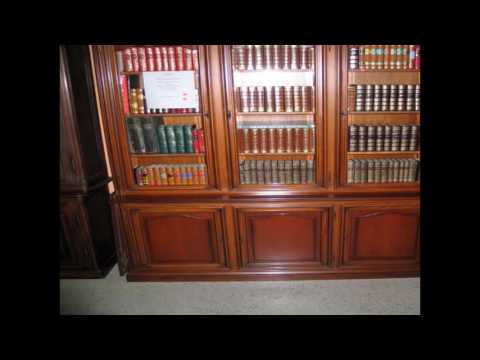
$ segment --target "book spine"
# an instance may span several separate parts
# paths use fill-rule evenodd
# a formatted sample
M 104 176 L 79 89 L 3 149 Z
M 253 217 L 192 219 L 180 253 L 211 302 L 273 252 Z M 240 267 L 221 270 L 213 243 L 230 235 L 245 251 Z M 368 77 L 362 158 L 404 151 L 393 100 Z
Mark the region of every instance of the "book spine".
M 384 58 L 385 57 L 384 50 L 384 45 L 378 45 L 377 52 L 377 68 L 380 69 L 384 69 L 384 63 L 385 65 Z
M 205 141 L 203 129 L 198 129 L 197 131 L 199 151 L 201 153 L 205 153 Z
M 134 168 L 134 173 L 135 181 L 138 186 L 142 186 L 143 185 L 142 168 L 141 166 L 136 166 L 138 167 Z
M 246 61 L 247 59 L 246 66 L 247 70 L 254 70 L 254 64 L 253 55 L 254 57 L 253 50 L 253 45 L 247 45 L 246 50 Z
M 415 70 L 420 70 L 420 46 L 418 45 L 416 45 L 415 50 Z
M 348 160 L 347 165 L 347 183 L 352 183 L 353 181 L 353 160 Z
M 257 110 L 260 112 L 264 112 L 265 110 L 265 88 L 263 87 L 255 87 L 255 89 L 257 96 L 258 103 L 257 104 Z
M 198 139 L 198 131 L 197 129 L 193 129 L 192 132 L 192 142 L 194 153 L 200 153 L 200 149 Z
M 170 65 L 169 61 L 169 57 L 168 48 L 164 46 L 159 48 L 161 49 L 161 51 L 162 67 L 163 71 L 168 71 L 172 70 L 169 65 Z
M 285 111 L 288 112 L 292 112 L 293 110 L 293 87 L 287 86 L 285 87 L 284 88 L 285 106 Z
M 390 60 L 391 54 L 390 45 L 385 45 L 384 48 L 384 69 L 391 69 L 390 66 Z
M 168 146 L 166 133 L 166 129 L 165 125 L 157 125 L 157 135 L 159 146 L 159 152 L 163 154 L 165 154 L 169 152 L 168 150 Z
M 130 72 L 134 71 L 133 66 L 132 56 L 132 52 L 131 48 L 128 48 L 123 50 L 123 60 L 124 70 L 122 71 Z
M 193 70 L 192 54 L 192 50 L 188 48 L 186 48 L 184 49 L 185 55 L 185 70 L 191 71 L 192 70 Z
M 264 45 L 265 63 L 265 69 L 271 69 L 272 64 L 271 63 L 271 45 Z
M 175 46 L 176 64 L 176 70 L 181 71 L 185 70 L 184 69 L 184 62 L 185 64 L 184 57 L 184 51 L 183 47 L 179 46 L 177 46 L 176 48 Z
M 368 126 L 367 127 L 367 146 L 366 151 L 369 152 L 375 151 L 376 140 L 375 137 L 375 126 L 370 125 Z
M 356 97 L 356 85 L 352 85 L 348 87 L 348 92 L 347 101 L 348 111 L 355 111 Z
M 374 183 L 380 183 L 381 181 L 381 171 L 382 165 L 380 160 L 374 160 Z
M 415 58 L 416 54 L 415 49 L 415 45 L 408 45 L 408 69 L 415 69 Z
M 385 134 L 384 127 L 381 125 L 380 125 L 376 127 L 376 151 L 384 151 L 384 146 Z
M 139 67 L 139 71 L 143 72 L 146 71 L 147 71 L 147 65 L 146 52 L 144 47 L 138 47 L 137 50 Z
M 154 51 L 153 47 L 147 47 L 145 48 L 146 58 L 146 62 L 147 68 L 146 66 L 146 71 L 155 71 L 155 66 Z
M 137 99 L 138 113 L 140 114 L 144 114 L 145 112 L 145 101 L 144 90 L 142 89 L 137 89 Z
M 352 85 L 355 89 L 355 111 L 364 111 L 365 107 L 364 108 L 365 102 L 365 85 Z
M 349 68 L 352 70 L 358 69 L 358 63 L 359 59 L 358 57 L 359 49 L 357 46 L 353 46 L 349 48 Z
M 407 125 L 403 125 L 405 126 L 401 126 L 400 145 L 400 151 L 407 151 L 409 147 L 409 126 Z
M 397 125 L 393 125 L 395 126 L 392 126 L 392 136 L 391 147 L 391 151 L 399 151 L 400 147 L 401 131 L 401 127 Z
M 353 183 L 355 183 L 356 184 L 361 182 L 361 164 L 360 160 L 353 160 Z
M 134 119 L 131 118 L 127 118 L 127 130 L 129 143 L 130 151 L 131 153 L 135 153 L 140 152 L 139 141 L 137 137 L 137 134 L 135 130 L 134 123 Z
M 365 106 L 364 111 L 372 111 L 373 107 L 373 85 L 369 85 L 371 84 L 367 85 L 366 84 L 365 99 Z
M 176 65 L 176 55 L 175 48 L 173 47 L 169 47 L 167 48 L 168 54 L 168 63 L 169 71 L 175 71 L 177 70 Z
M 283 110 L 282 94 L 281 90 L 282 90 L 280 86 L 275 86 L 273 90 L 274 90 L 274 96 L 275 112 L 282 112 Z
M 415 111 L 420 111 L 420 85 L 415 85 Z
M 169 153 L 177 153 L 177 147 L 175 133 L 173 126 L 167 126 L 165 127 L 166 133 L 166 137 Z
M 358 65 L 358 69 L 360 70 L 364 70 L 365 68 L 365 45 L 361 45 L 359 46 Z
M 135 114 L 139 113 L 138 112 L 138 106 L 137 89 L 133 88 L 131 89 L 130 90 L 130 103 L 129 101 L 130 107 L 130 113 Z
M 371 68 L 373 70 L 378 69 L 378 55 L 377 53 L 378 45 L 371 45 L 370 52 L 370 70 Z
M 140 71 L 140 68 L 138 54 L 138 48 L 134 47 L 132 48 L 131 49 L 131 54 L 133 69 L 133 71 L 137 72 Z
M 349 126 L 349 150 L 350 152 L 354 152 L 358 151 L 358 126 L 356 125 L 353 125 Z
M 391 151 L 391 145 L 392 127 L 389 125 L 385 125 L 384 134 L 383 150 L 386 151 Z
M 120 81 L 122 100 L 124 114 L 128 114 L 130 106 L 129 103 L 128 84 L 128 80 L 126 75 L 120 75 Z
M 375 180 L 374 171 L 375 173 L 375 168 L 374 161 L 370 160 L 368 160 L 367 163 L 367 183 L 373 183 Z
M 122 72 L 124 71 L 123 58 L 123 51 L 116 51 L 116 60 L 117 68 L 118 72 Z
M 418 147 L 418 131 L 419 127 L 414 125 L 414 126 L 411 127 L 410 137 L 409 144 L 409 151 L 417 151 Z
M 154 47 L 154 71 L 162 71 L 164 70 L 163 67 L 162 57 L 161 48 L 157 46 L 158 47 Z
M 261 70 L 264 68 L 263 61 L 263 55 L 262 46 L 260 45 L 254 45 L 255 51 L 255 69 L 257 70 Z
M 361 126 L 358 126 L 358 151 L 361 152 L 365 152 L 367 148 L 367 127 L 363 125 L 359 125 Z
M 132 127 L 136 134 L 136 138 L 138 141 L 138 152 L 142 153 L 146 153 L 146 146 L 144 138 L 143 127 L 142 129 L 141 119 L 137 118 L 132 118 Z
M 397 89 L 397 85 L 392 85 L 394 84 L 390 85 L 390 90 L 389 107 L 389 111 L 395 111 L 398 109 L 397 104 L 397 94 L 398 96 Z
M 252 86 L 247 88 L 248 92 L 249 102 L 249 111 L 252 112 L 257 112 L 258 110 L 258 102 L 257 95 L 255 89 L 256 88 Z
M 148 153 L 157 153 L 160 151 L 159 147 L 158 140 L 155 128 L 154 120 L 150 118 L 146 118 L 142 119 L 142 126 L 145 142 L 145 146 L 147 154 Z
M 193 144 L 192 139 L 193 141 L 192 132 L 192 125 L 184 125 L 183 127 L 185 146 L 185 152 L 188 153 L 193 153 Z
M 397 59 L 397 50 L 398 46 L 396 45 L 391 45 L 390 48 L 390 69 L 392 70 L 396 69 Z
M 375 84 L 377 85 L 374 85 L 373 107 L 373 111 L 375 111 L 377 112 L 381 110 L 381 85 Z
M 179 125 L 175 125 L 174 127 L 173 125 L 174 130 L 177 153 L 185 153 L 185 142 L 183 130 L 183 127 Z

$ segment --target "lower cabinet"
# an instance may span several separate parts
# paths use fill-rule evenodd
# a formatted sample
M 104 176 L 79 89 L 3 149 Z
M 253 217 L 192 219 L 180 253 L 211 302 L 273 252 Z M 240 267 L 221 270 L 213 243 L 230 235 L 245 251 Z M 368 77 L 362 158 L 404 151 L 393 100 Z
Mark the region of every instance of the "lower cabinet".
M 420 211 L 417 201 L 393 204 L 371 203 L 350 204 L 343 206 L 343 225 L 339 259 L 339 267 L 345 267 L 371 269 L 380 269 L 386 271 L 394 270 L 398 268 L 417 269 L 419 264 L 420 248 Z
M 173 275 L 177 273 L 199 273 L 211 271 L 226 271 L 228 266 L 222 207 L 216 207 L 197 205 L 153 205 L 123 204 L 121 207 L 123 216 L 129 232 L 128 248 L 130 253 L 129 275 L 133 273 L 143 276 L 147 276 L 152 273 L 161 273 Z
M 330 243 L 330 208 L 294 207 L 283 204 L 274 208 L 268 206 L 237 209 L 241 264 L 243 268 L 250 268 L 259 270 L 304 269 L 312 269 L 325 267 L 330 259 L 329 253 Z
M 348 278 L 404 276 L 417 276 L 419 271 L 420 218 L 418 200 L 412 199 L 390 201 L 376 200 L 322 200 L 284 201 L 205 203 L 120 203 L 121 215 L 126 236 L 125 248 L 128 253 L 127 278 L 132 281 L 165 280 L 179 281 L 200 280 L 224 280 Z
M 60 278 L 104 278 L 116 263 L 114 238 L 108 193 L 104 187 L 87 194 L 79 195 L 60 196 L 60 220 L 59 239 L 60 261 Z

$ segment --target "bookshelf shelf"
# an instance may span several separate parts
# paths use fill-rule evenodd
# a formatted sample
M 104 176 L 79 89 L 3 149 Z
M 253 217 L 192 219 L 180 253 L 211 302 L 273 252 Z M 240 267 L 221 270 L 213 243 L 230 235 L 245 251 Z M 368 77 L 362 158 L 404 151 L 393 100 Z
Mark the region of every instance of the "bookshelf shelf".
M 275 154 L 269 153 L 260 154 L 244 153 L 239 153 L 239 160 L 252 160 L 261 159 L 284 160 L 289 160 L 293 159 L 298 160 L 312 160 L 314 157 L 314 153 L 311 152 L 307 153 L 273 153 Z
M 420 151 L 397 151 L 393 152 L 347 152 L 347 160 L 364 159 L 373 159 L 377 158 L 382 159 L 395 158 L 407 158 L 420 159 Z
M 293 72 L 298 73 L 308 73 L 313 74 L 315 70 L 309 69 L 258 69 L 244 70 L 234 69 L 233 72 L 236 73 L 260 73 L 258 74 L 266 73 L 270 73 L 274 72 L 285 73 Z
M 280 115 L 285 116 L 283 115 L 294 116 L 309 115 L 313 115 L 316 113 L 314 112 L 237 112 L 238 117 L 239 116 L 265 116 L 263 115 L 270 116 L 276 116 Z
M 130 114 L 125 114 L 125 117 L 194 117 L 203 116 L 203 114 L 201 113 L 162 113 L 156 114 L 158 113 L 152 114 L 138 114 L 128 113 Z

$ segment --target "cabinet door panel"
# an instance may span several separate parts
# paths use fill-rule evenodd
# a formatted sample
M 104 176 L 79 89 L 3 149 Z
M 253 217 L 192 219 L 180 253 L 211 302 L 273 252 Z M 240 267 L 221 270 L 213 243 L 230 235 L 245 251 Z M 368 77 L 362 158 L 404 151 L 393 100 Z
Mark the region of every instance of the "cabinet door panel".
M 414 264 L 419 262 L 419 234 L 420 226 L 419 209 L 414 207 L 390 206 L 388 207 L 356 207 L 346 208 L 344 214 L 345 218 L 344 225 L 343 254 L 342 259 L 343 265 L 362 266 L 371 266 L 391 264 Z
M 239 209 L 238 213 L 242 264 L 244 267 L 271 268 L 318 268 L 326 265 L 328 261 L 329 213 L 329 208 L 294 208 L 284 207 L 282 208 L 259 208 Z
M 143 205 L 125 205 L 122 210 L 127 224 L 130 224 L 131 234 L 129 241 L 129 246 L 133 256 L 133 270 L 141 268 L 148 268 L 167 271 L 198 271 L 223 268 L 227 266 L 221 209 L 217 208 L 200 208 L 196 209 L 168 208 Z

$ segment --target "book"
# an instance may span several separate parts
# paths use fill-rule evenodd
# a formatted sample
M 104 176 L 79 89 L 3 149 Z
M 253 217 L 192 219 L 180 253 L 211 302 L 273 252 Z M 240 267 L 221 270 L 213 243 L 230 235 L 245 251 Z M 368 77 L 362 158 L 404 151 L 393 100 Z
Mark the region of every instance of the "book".
M 418 147 L 418 134 L 419 126 L 413 125 L 410 130 L 409 148 L 407 149 L 410 151 L 417 151 Z
M 363 152 L 367 151 L 367 127 L 364 125 L 359 125 L 358 128 L 358 151 Z
M 369 183 L 373 183 L 375 180 L 375 174 L 374 176 L 375 170 L 375 165 L 374 161 L 370 160 L 367 160 L 367 182 Z
M 131 51 L 131 56 L 133 68 L 132 72 L 133 71 L 137 72 L 140 71 L 139 61 L 138 56 L 138 49 L 135 47 L 134 47 L 130 49 Z
M 134 140 L 133 140 L 136 144 L 135 148 L 137 152 L 141 153 L 145 153 L 146 151 L 146 147 L 141 119 L 137 118 L 128 118 L 129 132 L 129 134 L 131 130 L 133 137 L 134 135 Z
M 205 141 L 203 129 L 198 129 L 197 132 L 198 142 L 199 152 L 201 153 L 205 153 Z
M 177 146 L 175 133 L 174 128 L 174 126 L 167 126 L 165 127 L 166 135 L 167 145 L 169 153 L 177 153 Z
M 128 114 L 130 109 L 129 99 L 128 84 L 128 79 L 126 75 L 120 75 L 120 82 L 122 101 L 124 113 L 124 114 Z
M 177 70 L 176 65 L 176 55 L 175 48 L 173 47 L 167 47 L 168 57 L 168 65 L 169 71 L 175 71 Z
M 185 70 L 184 69 L 185 62 L 184 59 L 184 48 L 180 46 L 176 46 L 178 47 L 175 47 L 175 54 L 176 66 L 176 70 L 181 71 Z
M 174 70 L 170 68 L 170 67 L 168 48 L 164 46 L 163 46 L 161 47 L 160 48 L 161 52 L 162 66 L 162 70 L 165 71 L 169 71 Z
M 165 70 L 163 68 L 162 56 L 161 49 L 159 46 L 155 46 L 157 47 L 154 47 L 154 65 L 155 63 L 154 71 L 161 71 Z
M 349 128 L 349 150 L 350 152 L 354 152 L 358 151 L 358 126 L 356 125 L 350 125 Z
M 377 126 L 376 127 L 376 151 L 384 151 L 384 144 L 385 136 L 384 127 L 381 125 Z
M 139 69 L 138 71 L 142 72 L 147 71 L 147 66 L 146 51 L 144 47 L 138 47 L 137 49 L 138 57 Z
M 157 137 L 159 145 L 159 152 L 163 154 L 169 153 L 166 133 L 166 129 L 165 125 L 158 124 L 156 128 L 157 132 Z
M 153 47 L 147 47 L 145 48 L 146 58 L 146 64 L 147 66 L 146 71 L 155 71 L 156 64 L 155 61 L 154 55 L 154 51 Z
M 193 125 L 183 125 L 184 138 L 185 144 L 185 152 L 188 153 L 192 153 L 194 152 L 193 145 L 192 126 Z
M 406 125 L 402 125 L 404 126 L 401 126 L 400 145 L 400 151 L 407 151 L 409 147 L 409 138 L 410 132 L 409 134 L 410 126 Z
M 145 107 L 146 102 L 145 101 L 144 90 L 142 89 L 137 89 L 137 100 L 138 112 L 139 114 L 143 114 L 145 113 L 146 105 Z
M 176 126 L 173 126 L 175 137 L 176 146 L 177 150 L 176 152 L 179 153 L 185 153 L 185 141 L 183 129 L 183 126 L 178 125 L 174 125 Z
M 127 129 L 129 144 L 130 151 L 133 153 L 137 153 L 142 152 L 140 144 L 140 141 L 138 137 L 138 134 L 135 128 L 135 123 L 134 125 L 135 119 L 133 118 L 127 118 Z M 142 135 L 143 137 L 143 132 Z
M 134 71 L 133 69 L 132 52 L 130 48 L 128 48 L 123 50 L 123 69 L 122 71 L 130 72 Z
M 139 113 L 138 112 L 138 104 L 137 89 L 133 88 L 131 89 L 130 90 L 130 94 L 129 99 L 130 99 L 129 103 L 130 107 L 130 113 L 135 114 Z
M 156 123 L 155 119 L 149 118 L 143 118 L 141 120 L 144 139 L 146 152 L 149 153 L 156 153 L 160 152 L 160 151 L 156 129 Z
M 371 125 L 368 125 L 367 128 L 367 144 L 366 151 L 375 151 L 376 149 L 376 133 L 375 135 L 376 130 L 375 126 Z

